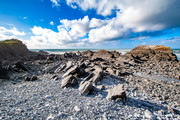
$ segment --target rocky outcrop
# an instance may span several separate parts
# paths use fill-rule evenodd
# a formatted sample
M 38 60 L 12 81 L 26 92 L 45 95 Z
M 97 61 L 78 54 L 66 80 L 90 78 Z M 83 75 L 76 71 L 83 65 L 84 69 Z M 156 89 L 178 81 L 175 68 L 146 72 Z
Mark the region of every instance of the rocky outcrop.
M 28 56 L 33 55 L 33 53 L 27 49 L 26 45 L 22 43 L 22 42 L 18 40 L 13 39 L 11 40 L 1 41 L 0 44 L 0 59 L 6 59 L 10 60 L 8 59 L 18 58 L 18 59 L 23 57 L 27 57 Z
M 172 48 L 171 50 L 170 47 L 168 47 L 161 45 L 141 45 L 137 47 L 136 47 L 129 52 L 124 55 L 127 57 L 132 58 L 136 60 L 140 60 L 145 61 L 151 60 L 166 61 L 178 61 L 176 56 L 177 55 L 173 54 Z
M 111 51 L 113 52 L 105 50 L 100 50 L 96 52 L 95 52 L 92 57 L 94 59 L 99 58 L 106 59 L 107 60 L 113 58 L 121 56 L 119 55 L 121 54 L 115 51 Z

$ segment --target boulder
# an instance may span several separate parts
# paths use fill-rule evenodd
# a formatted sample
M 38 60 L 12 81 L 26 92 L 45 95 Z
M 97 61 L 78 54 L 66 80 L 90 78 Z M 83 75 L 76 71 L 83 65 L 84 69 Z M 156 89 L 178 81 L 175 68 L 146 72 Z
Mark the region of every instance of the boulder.
M 62 76 L 63 78 L 71 74 L 71 75 L 80 74 L 80 72 L 79 74 L 80 70 L 78 66 L 79 65 L 76 65 L 72 67 Z
M 70 76 L 66 76 L 66 77 L 62 79 L 61 86 L 62 88 L 67 87 L 73 87 L 77 85 L 78 84 L 78 80 L 72 75 L 68 75 Z
M 123 103 L 125 103 L 126 99 L 126 93 L 124 89 L 124 85 L 122 84 L 120 84 L 111 89 L 108 89 L 108 92 L 107 99 L 114 100 L 116 100 L 118 98 L 122 99 Z
M 87 81 L 83 81 L 80 83 L 79 90 L 82 95 L 87 95 L 93 92 L 94 88 L 94 86 L 90 83 L 92 82 Z
M 23 63 L 19 61 L 19 63 L 18 61 L 15 65 L 15 67 L 24 71 L 28 71 L 28 69 Z

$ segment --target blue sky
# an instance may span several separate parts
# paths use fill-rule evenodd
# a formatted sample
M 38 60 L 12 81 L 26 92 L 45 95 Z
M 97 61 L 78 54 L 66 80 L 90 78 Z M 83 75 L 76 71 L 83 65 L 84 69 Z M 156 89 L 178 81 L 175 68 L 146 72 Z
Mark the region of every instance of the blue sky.
M 172 48 L 180 48 L 180 13 L 180 1 L 178 0 L 130 0 L 60 0 L 0 0 L 0 40 L 15 38 L 22 40 L 30 49 L 50 49 L 81 48 L 98 48 L 111 49 L 132 48 L 142 44 L 147 45 L 152 45 L 159 44 L 169 46 Z

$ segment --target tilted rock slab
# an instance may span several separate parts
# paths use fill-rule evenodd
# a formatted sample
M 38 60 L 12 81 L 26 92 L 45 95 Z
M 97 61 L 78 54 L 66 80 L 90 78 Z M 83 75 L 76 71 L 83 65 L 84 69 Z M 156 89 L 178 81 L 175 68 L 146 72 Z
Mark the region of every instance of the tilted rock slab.
M 74 75 L 75 74 L 79 74 L 80 69 L 79 69 L 78 65 L 76 65 L 72 67 L 62 76 L 63 78 L 71 74 Z
M 66 77 L 62 79 L 61 86 L 62 88 L 67 87 L 73 87 L 77 85 L 78 83 L 77 77 L 76 79 L 73 75 L 68 75 L 70 76 L 66 76 Z
M 95 75 L 88 81 L 91 81 L 96 84 L 101 81 L 101 80 L 103 76 L 102 73 L 103 75 L 103 69 L 102 68 L 98 66 L 94 66 L 94 70 L 95 69 L 92 73 Z
M 124 89 L 124 85 L 122 84 L 120 84 L 111 89 L 108 89 L 108 92 L 107 99 L 114 100 L 119 98 L 123 99 L 122 100 L 124 104 L 126 100 L 126 94 Z
M 82 81 L 80 84 L 79 90 L 82 95 L 88 95 L 90 93 L 94 90 L 94 86 L 90 83 L 92 82 L 86 81 Z

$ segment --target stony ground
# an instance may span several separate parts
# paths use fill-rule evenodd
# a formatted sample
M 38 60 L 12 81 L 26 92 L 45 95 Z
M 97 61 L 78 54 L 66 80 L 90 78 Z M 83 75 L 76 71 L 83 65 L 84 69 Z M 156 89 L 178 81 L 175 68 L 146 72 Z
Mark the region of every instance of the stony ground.
M 60 75 L 57 81 L 50 79 L 51 74 L 45 74 L 42 76 L 38 76 L 38 81 L 21 82 L 14 84 L 10 81 L 1 83 L 0 90 L 0 119 L 12 120 L 17 119 L 70 119 L 68 120 L 75 119 L 103 119 L 101 120 L 110 119 L 156 119 L 180 119 L 179 115 L 172 113 L 167 109 L 168 103 L 162 101 L 155 98 L 149 96 L 149 95 L 139 91 L 122 79 L 108 76 L 110 75 L 105 75 L 103 80 L 99 83 L 105 85 L 105 90 L 96 90 L 92 95 L 86 96 L 81 96 L 77 88 L 61 88 L 61 80 Z M 124 84 L 127 90 L 127 101 L 124 105 L 121 101 L 114 101 L 106 99 L 107 94 L 106 90 L 115 86 L 120 83 Z

